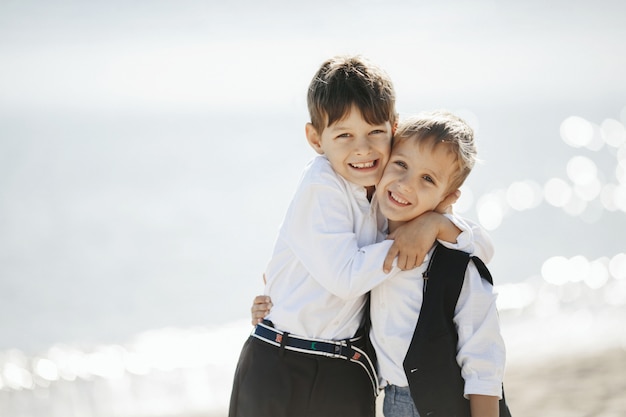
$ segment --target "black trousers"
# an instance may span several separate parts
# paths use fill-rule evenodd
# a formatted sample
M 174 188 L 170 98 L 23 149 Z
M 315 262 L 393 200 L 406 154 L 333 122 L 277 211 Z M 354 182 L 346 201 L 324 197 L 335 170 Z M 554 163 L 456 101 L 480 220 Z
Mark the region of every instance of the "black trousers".
M 360 365 L 347 360 L 331 358 L 286 350 L 269 344 L 250 336 L 244 345 L 237 366 L 230 403 L 229 417 L 375 417 L 375 399 L 370 379 L 367 373 Z M 359 347 L 359 342 L 352 345 Z

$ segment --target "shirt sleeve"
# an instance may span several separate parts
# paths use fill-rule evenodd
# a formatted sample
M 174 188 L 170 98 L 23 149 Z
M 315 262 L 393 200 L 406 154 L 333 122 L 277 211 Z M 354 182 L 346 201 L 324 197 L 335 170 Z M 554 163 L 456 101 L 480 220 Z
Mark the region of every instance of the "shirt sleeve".
M 456 243 L 452 243 L 440 240 L 437 240 L 447 248 L 459 250 L 470 254 L 479 258 L 485 263 L 489 263 L 493 257 L 494 253 L 494 246 L 491 238 L 487 232 L 479 225 L 471 220 L 462 218 L 452 214 L 444 214 L 444 216 L 454 223 L 461 231 Z
M 496 295 L 493 291 L 493 286 L 486 280 L 481 277 L 473 262 L 470 262 L 466 271 L 464 283 L 456 306 L 454 319 L 459 337 L 457 359 L 465 384 L 464 394 L 467 399 L 470 394 L 478 394 L 501 397 L 505 360 L 505 346 L 501 335 L 498 315 L 496 307 Z
M 393 241 L 385 241 L 360 248 L 355 230 L 364 227 L 369 228 L 368 232 L 372 237 L 371 242 L 375 242 L 377 233 L 376 214 L 375 210 L 371 210 L 370 216 L 375 216 L 365 220 L 356 218 L 353 212 L 345 190 L 340 183 L 327 182 L 307 183 L 297 191 L 284 222 L 282 237 L 306 270 L 326 290 L 343 299 L 350 299 L 364 294 L 391 275 L 383 273 L 383 261 Z M 364 224 L 357 223 L 364 220 Z

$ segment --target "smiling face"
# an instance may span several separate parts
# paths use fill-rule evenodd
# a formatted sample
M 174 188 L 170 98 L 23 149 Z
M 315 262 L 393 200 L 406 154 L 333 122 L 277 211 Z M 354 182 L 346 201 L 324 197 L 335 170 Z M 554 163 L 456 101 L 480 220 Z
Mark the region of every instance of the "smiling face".
M 376 189 L 377 196 L 381 211 L 391 222 L 404 222 L 409 221 L 427 211 L 431 211 L 451 192 L 450 185 L 458 166 L 456 155 L 449 144 L 430 141 L 418 141 L 411 137 L 394 144 L 388 164 Z
M 307 140 L 318 153 L 326 156 L 337 173 L 352 183 L 366 187 L 376 185 L 380 179 L 390 155 L 392 131 L 390 121 L 377 125 L 372 125 L 365 121 L 357 107 L 353 106 L 351 110 L 340 120 L 325 128 L 320 135 L 310 122 L 306 127 Z

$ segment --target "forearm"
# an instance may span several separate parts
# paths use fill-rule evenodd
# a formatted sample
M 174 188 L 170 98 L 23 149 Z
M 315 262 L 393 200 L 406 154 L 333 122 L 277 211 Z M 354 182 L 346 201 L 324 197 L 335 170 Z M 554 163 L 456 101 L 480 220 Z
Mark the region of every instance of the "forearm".
M 447 217 L 443 215 L 437 215 L 436 218 L 439 223 L 439 231 L 437 236 L 437 240 L 442 241 L 448 242 L 453 244 L 457 243 L 457 237 L 461 234 L 462 230 L 456 225 Z
M 474 417 L 499 417 L 499 409 L 498 404 L 499 398 L 494 396 L 490 396 L 477 394 L 472 394 L 469 396 L 471 416 Z
M 393 242 L 389 240 L 359 248 L 355 242 L 344 241 L 339 237 L 330 234 L 325 236 L 318 235 L 318 240 L 315 246 L 317 256 L 312 256 L 311 248 L 300 247 L 296 251 L 300 254 L 299 258 L 304 267 L 315 280 L 328 291 L 341 298 L 348 299 L 362 295 L 390 277 L 382 268 L 383 260 Z

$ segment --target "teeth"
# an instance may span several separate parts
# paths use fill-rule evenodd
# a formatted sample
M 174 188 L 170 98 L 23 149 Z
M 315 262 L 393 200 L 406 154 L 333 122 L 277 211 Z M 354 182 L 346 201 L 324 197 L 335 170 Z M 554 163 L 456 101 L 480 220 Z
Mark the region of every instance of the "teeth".
M 409 203 L 409 201 L 405 200 L 391 192 L 390 193 L 390 197 L 395 201 L 399 203 L 404 205 L 408 205 Z
M 351 163 L 350 165 L 356 168 L 370 168 L 374 166 L 375 165 L 375 161 L 367 161 L 369 162 L 355 163 Z

